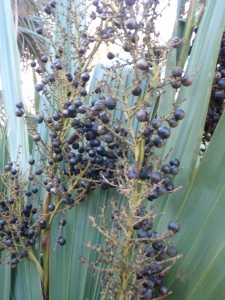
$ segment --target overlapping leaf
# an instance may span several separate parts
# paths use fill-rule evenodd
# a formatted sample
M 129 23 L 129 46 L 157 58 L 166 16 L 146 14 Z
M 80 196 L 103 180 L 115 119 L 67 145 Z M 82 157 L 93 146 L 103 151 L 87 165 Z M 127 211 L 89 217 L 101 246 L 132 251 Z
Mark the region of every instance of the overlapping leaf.
M 20 61 L 14 32 L 11 6 L 9 1 L 4 1 L 1 3 L 0 16 L 0 72 L 2 83 L 2 90 L 5 112 L 8 119 L 7 126 L 7 136 L 11 136 L 7 140 L 9 154 L 12 161 L 16 160 L 19 145 L 21 145 L 23 155 L 19 156 L 19 162 L 23 172 L 27 169 L 29 154 L 29 147 L 27 130 L 25 124 L 15 116 L 15 104 L 20 101 L 23 102 L 22 96 L 20 70 Z M 14 272 L 13 278 L 16 280 L 12 282 L 12 289 L 13 287 L 12 297 L 16 296 L 19 299 L 26 299 L 39 300 L 43 297 L 41 296 L 40 281 L 37 272 L 33 265 L 29 262 L 25 262 L 18 265 L 18 273 L 21 274 L 18 282 Z M 5 278 L 1 282 L 2 286 L 0 292 L 1 294 L 0 299 L 9 299 L 11 284 L 11 266 L 1 267 L 1 278 Z M 2 152 L 2 160 L 1 167 L 4 162 L 4 157 L 6 153 Z M 30 289 L 29 297 L 27 289 L 28 285 Z M 28 274 L 30 271 L 30 277 Z M 6 151 L 5 148 L 2 150 Z
M 171 156 L 180 159 L 183 169 L 174 181 L 175 186 L 184 186 L 181 190 L 161 200 L 160 209 L 166 212 L 166 216 L 160 219 L 157 230 L 161 231 L 172 219 L 176 219 L 181 225 L 181 230 L 174 239 L 179 251 L 184 254 L 184 258 L 178 262 L 168 276 L 167 283 L 174 292 L 173 299 L 213 299 L 220 290 L 220 296 L 216 299 L 224 299 L 223 282 L 224 278 L 220 271 L 219 265 L 223 263 L 224 248 L 223 227 L 221 214 L 224 209 L 223 199 L 224 189 L 224 183 L 221 179 L 224 168 L 223 161 L 223 150 L 224 146 L 222 137 L 224 125 L 224 115 L 222 118 L 198 170 L 196 170 L 196 164 L 207 111 L 218 53 L 223 30 L 225 24 L 224 20 L 225 6 L 213 1 L 209 1 L 202 19 L 192 52 L 188 64 L 187 73 L 190 74 L 194 72 L 201 66 L 199 73 L 195 75 L 193 85 L 188 88 L 182 87 L 178 96 L 178 101 L 186 98 L 181 107 L 186 111 L 186 116 L 179 126 L 173 131 L 172 136 L 168 141 L 164 153 L 167 153 L 172 146 L 173 148 Z M 218 270 L 219 278 L 214 277 Z

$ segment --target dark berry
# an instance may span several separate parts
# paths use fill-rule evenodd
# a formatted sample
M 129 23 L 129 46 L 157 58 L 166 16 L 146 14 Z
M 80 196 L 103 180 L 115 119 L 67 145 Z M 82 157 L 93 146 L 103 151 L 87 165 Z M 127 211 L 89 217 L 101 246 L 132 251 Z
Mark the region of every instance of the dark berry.
M 50 83 L 51 81 L 51 83 L 55 81 L 54 75 L 49 75 L 48 79 Z
M 42 174 L 42 170 L 40 169 L 36 169 L 35 172 L 36 175 L 41 175 Z
M 28 162 L 30 165 L 34 165 L 35 161 L 33 158 L 30 158 Z
M 154 255 L 154 249 L 151 247 L 147 247 L 144 252 L 147 257 L 150 257 Z
M 180 120 L 184 119 L 185 115 L 185 112 L 181 109 L 177 109 L 174 113 L 175 120 Z
M 90 77 L 91 76 L 87 73 L 83 73 L 81 76 L 81 79 L 85 82 L 89 81 Z
M 80 88 L 80 95 L 82 96 L 86 96 L 87 95 L 87 91 L 86 90 L 82 88 L 81 90 Z
M 38 188 L 37 187 L 33 187 L 32 189 L 32 193 L 37 193 L 38 192 Z
M 177 175 L 179 171 L 179 168 L 176 166 L 172 166 L 171 169 L 171 174 L 173 175 Z
M 173 258 L 173 257 L 177 256 L 178 253 L 176 248 L 172 246 L 168 246 L 166 249 L 166 253 L 169 257 Z
M 107 108 L 107 109 L 112 110 L 114 110 L 116 107 L 116 101 L 113 97 L 109 97 L 105 99 L 104 102 L 104 103 Z
M 42 84 L 37 84 L 35 85 L 35 89 L 37 92 L 41 92 L 43 89 L 44 88 Z
M 8 197 L 7 202 L 12 205 L 14 203 L 14 199 L 13 198 L 9 198 Z
M 11 261 L 11 263 L 12 267 L 16 267 L 18 265 L 19 261 L 17 258 L 13 258 Z
M 179 231 L 180 230 L 180 226 L 178 222 L 174 221 L 172 221 L 168 224 L 168 228 L 169 230 L 174 232 L 175 233 Z
M 28 235 L 29 237 L 33 237 L 35 233 L 36 232 L 32 229 L 30 230 L 28 230 Z
M 137 238 L 148 238 L 148 231 L 143 229 L 140 229 L 138 232 L 137 236 L 139 237 Z
M 160 173 L 158 172 L 152 172 L 152 175 L 151 173 L 150 177 L 153 183 L 157 183 L 161 181 L 162 178 Z
M 49 5 L 50 7 L 55 8 L 56 7 L 56 3 L 55 0 L 51 0 L 53 1 L 50 1 Z
M 168 189 L 166 187 L 162 186 L 158 187 L 157 188 L 157 194 L 161 196 L 167 193 Z
M 168 294 L 168 288 L 166 286 L 162 285 L 160 287 L 159 285 L 158 291 L 160 294 L 164 296 Z
M 173 68 L 172 72 L 172 76 L 175 77 L 181 77 L 183 72 L 183 71 L 180 67 L 176 67 L 174 68 Z
M 36 244 L 36 240 L 32 238 L 32 239 L 29 240 L 29 244 L 31 245 L 35 245 Z
M 36 123 L 41 124 L 43 122 L 44 118 L 41 116 L 36 116 Z
M 7 239 L 6 242 L 7 247 L 11 247 L 13 244 L 13 240 L 11 239 Z
M 175 159 L 171 159 L 170 162 L 170 166 L 177 166 L 177 168 L 180 164 L 179 160 L 174 158 Z
M 17 109 L 15 112 L 16 116 L 18 117 L 22 117 L 24 113 L 24 111 L 20 109 Z
M 159 196 L 157 190 L 158 189 L 156 189 L 152 190 L 148 195 L 147 198 L 150 202 L 151 201 L 158 198 Z
M 133 6 L 135 4 L 136 0 L 125 0 L 125 4 L 128 6 Z
M 28 253 L 24 248 L 20 253 L 20 255 L 22 258 L 27 257 L 28 257 Z
M 159 137 L 155 138 L 153 142 L 155 147 L 160 148 L 162 148 L 163 147 L 165 142 L 163 138 Z
M 29 197 L 32 195 L 32 192 L 28 190 L 28 192 L 27 190 L 25 194 L 28 198 Z
M 58 243 L 62 246 L 66 244 L 66 240 L 62 237 L 60 237 L 58 241 Z
M 55 210 L 55 206 L 52 204 L 51 203 L 48 207 L 48 210 L 51 211 L 51 212 Z
M 65 226 L 66 224 L 66 220 L 65 219 L 61 221 L 58 223 L 62 226 Z
M 139 86 L 137 86 L 132 92 L 132 93 L 134 96 L 138 96 L 141 95 L 142 91 L 142 88 Z
M 171 168 L 168 164 L 164 164 L 163 166 L 162 164 L 161 171 L 162 173 L 166 174 L 170 174 L 171 172 Z
M 40 27 L 36 29 L 36 31 L 38 34 L 42 34 L 42 27 L 41 29 Z
M 167 191 L 173 191 L 174 189 L 174 185 L 172 183 L 167 185 L 166 186 Z
M 164 126 L 160 126 L 157 131 L 157 133 L 161 138 L 166 139 L 170 137 L 170 130 L 166 127 Z
M 51 7 L 47 6 L 46 5 L 43 9 L 46 14 L 50 15 L 52 12 Z
M 30 63 L 31 67 L 36 67 L 36 62 L 35 61 L 31 61 Z
M 48 57 L 47 56 L 43 56 L 42 55 L 41 60 L 43 63 L 47 63 L 48 59 Z
M 45 229 L 46 227 L 46 221 L 45 220 L 41 220 L 39 221 L 40 227 L 41 229 Z
M 110 51 L 107 55 L 107 58 L 111 60 L 116 56 L 112 53 Z
M 168 123 L 170 127 L 174 128 L 178 126 L 178 120 L 174 119 L 176 118 L 172 118 L 168 120 Z

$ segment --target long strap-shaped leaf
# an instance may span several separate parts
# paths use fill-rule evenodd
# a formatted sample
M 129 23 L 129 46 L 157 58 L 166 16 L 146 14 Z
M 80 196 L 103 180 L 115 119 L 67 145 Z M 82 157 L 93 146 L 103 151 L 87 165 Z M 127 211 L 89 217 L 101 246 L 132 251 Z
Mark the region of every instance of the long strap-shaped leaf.
M 12 13 L 10 1 L 3 0 L 0 5 L 0 71 L 2 83 L 4 107 L 5 108 L 6 116 L 9 117 L 8 126 L 8 134 L 10 135 L 10 139 L 8 140 L 9 148 L 9 152 L 12 160 L 16 159 L 19 144 L 23 146 L 23 155 L 19 158 L 25 171 L 27 164 L 28 166 L 27 159 L 29 156 L 29 147 L 25 147 L 28 145 L 28 137 L 26 127 L 24 123 L 20 119 L 15 116 L 15 106 L 16 102 L 23 101 L 21 85 L 20 58 L 19 57 L 18 50 L 14 33 Z
M 190 300 L 205 299 L 225 299 L 225 292 L 224 288 L 225 274 L 223 269 L 225 253 L 225 239 L 224 235 L 225 221 L 223 214 L 225 210 L 225 183 L 224 179 L 225 161 L 225 156 L 224 152 L 225 148 L 224 136 L 225 120 L 225 115 L 223 115 L 214 134 L 209 146 L 189 187 L 182 196 L 182 204 L 176 214 L 175 219 L 178 219 L 181 224 L 181 231 L 177 236 L 176 244 L 179 251 L 185 255 L 170 274 L 168 283 L 172 285 L 171 288 L 174 292 L 174 299 L 186 299 Z
M 184 253 L 184 258 L 178 262 L 170 272 L 166 283 L 173 292 L 173 300 L 180 299 L 196 300 L 201 299 L 225 299 L 225 294 L 223 285 L 225 278 L 222 268 L 225 252 L 224 223 L 223 212 L 225 208 L 224 199 L 224 182 L 223 178 L 224 166 L 224 136 L 225 116 L 222 117 L 197 172 L 196 166 L 203 129 L 210 96 L 215 67 L 218 55 L 222 33 L 225 23 L 224 17 L 225 9 L 225 3 L 209 0 L 207 7 L 202 19 L 188 65 L 187 73 L 192 73 L 201 65 L 199 73 L 195 76 L 193 85 L 189 89 L 182 88 L 179 94 L 179 99 L 188 99 L 182 105 L 186 113 L 186 117 L 174 131 L 166 146 L 167 152 L 170 147 L 174 147 L 171 156 L 179 158 L 184 168 L 174 181 L 176 186 L 183 185 L 181 191 L 170 195 L 166 200 L 159 200 L 164 204 L 159 208 L 166 212 L 166 216 L 160 219 L 157 229 L 162 229 L 170 220 L 175 219 L 181 224 L 181 230 L 174 239 L 180 253 Z
M 0 3 L 0 72 L 2 83 L 4 107 L 6 114 L 9 118 L 7 127 L 10 138 L 8 138 L 8 148 L 12 160 L 15 160 L 19 145 L 22 145 L 22 154 L 19 159 L 24 172 L 28 164 L 29 150 L 28 137 L 25 124 L 15 116 L 15 106 L 16 102 L 23 101 L 22 97 L 20 68 L 20 61 L 15 37 L 14 33 L 12 13 L 10 1 L 5 0 Z M 42 299 L 41 292 L 40 281 L 36 270 L 33 264 L 29 262 L 23 262 L 18 265 L 18 273 L 21 275 L 14 274 L 12 284 L 13 291 L 12 292 L 12 299 L 21 299 L 38 300 Z M 1 266 L 1 278 L 0 299 L 9 299 L 10 288 L 11 284 L 10 275 L 10 265 L 5 268 Z
M 175 215 L 182 204 L 182 200 L 191 183 L 197 162 L 202 135 L 211 92 L 212 84 L 214 76 L 214 72 L 219 50 L 223 29 L 225 24 L 225 20 L 223 16 L 225 12 L 225 3 L 222 5 L 210 0 L 204 13 L 188 64 L 187 74 L 191 74 L 201 66 L 200 71 L 195 75 L 193 84 L 189 88 L 182 87 L 178 96 L 178 100 L 186 99 L 181 106 L 186 113 L 185 119 L 181 121 L 178 127 L 171 129 L 171 136 L 168 140 L 164 152 L 166 155 L 172 147 L 171 157 L 175 157 L 179 159 L 183 168 L 174 180 L 175 187 L 184 186 L 179 192 L 170 194 L 170 196 L 166 197 L 166 201 L 162 198 L 158 198 L 163 204 L 159 207 L 166 212 L 169 217 L 160 218 L 160 222 Z M 159 225 L 160 229 L 164 228 L 164 225 Z

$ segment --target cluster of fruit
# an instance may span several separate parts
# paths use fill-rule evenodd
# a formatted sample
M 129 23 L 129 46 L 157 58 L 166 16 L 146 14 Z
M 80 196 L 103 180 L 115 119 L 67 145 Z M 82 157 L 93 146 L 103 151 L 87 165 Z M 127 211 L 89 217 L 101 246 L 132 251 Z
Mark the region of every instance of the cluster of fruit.
M 162 236 L 154 231 L 150 231 L 153 227 L 153 220 L 160 215 L 153 214 L 153 210 L 149 213 L 143 208 L 139 207 L 135 214 L 133 221 L 133 230 L 138 232 L 129 241 L 129 247 L 132 248 L 132 254 L 129 263 L 125 263 L 121 257 L 126 256 L 127 254 L 125 234 L 130 220 L 124 209 L 120 210 L 117 209 L 115 201 L 112 200 L 109 204 L 113 209 L 111 213 L 112 224 L 106 225 L 103 213 L 99 216 L 103 219 L 103 228 L 106 241 L 106 246 L 104 250 L 100 245 L 91 246 L 90 242 L 84 245 L 98 252 L 100 256 L 96 262 L 88 264 L 84 258 L 80 257 L 81 262 L 95 270 L 99 271 L 98 264 L 103 262 L 104 266 L 101 270 L 104 286 L 107 290 L 110 296 L 116 299 L 119 287 L 117 282 L 111 280 L 110 267 L 117 274 L 121 268 L 129 275 L 129 290 L 123 289 L 123 294 L 132 299 L 158 299 L 158 297 L 166 297 L 171 294 L 168 289 L 163 283 L 163 279 L 175 261 L 181 257 L 178 253 L 177 249 L 168 241 L 175 234 L 180 230 L 180 225 L 175 221 L 171 221 L 168 225 L 168 229 Z M 95 219 L 91 218 L 94 227 L 96 226 Z M 105 208 L 101 208 L 102 212 L 104 213 Z
M 221 47 L 217 63 L 217 65 L 211 95 L 211 99 L 209 105 L 206 121 L 205 126 L 205 132 L 206 138 L 211 136 L 213 133 L 218 123 L 223 112 L 225 96 L 225 33 L 223 33 L 223 35 L 221 43 Z
M 201 159 L 207 147 L 207 146 L 210 141 L 223 112 L 224 108 L 225 92 L 225 31 L 222 38 L 220 50 L 218 58 L 211 94 L 208 110 L 206 117 L 204 132 L 201 145 L 200 152 L 200 157 Z M 196 33 L 197 33 L 197 28 L 195 29 Z
M 121 239 L 125 240 L 127 254 L 132 249 L 145 265 L 134 263 L 132 267 L 139 286 L 133 290 L 142 299 L 151 299 L 156 288 L 161 296 L 169 295 L 168 289 L 162 284 L 161 278 L 166 274 L 163 264 L 168 261 L 165 255 L 174 260 L 178 258 L 176 248 L 164 242 L 169 236 L 161 236 L 154 232 L 150 233 L 153 218 L 151 213 L 140 213 L 147 200 L 151 201 L 175 190 L 170 175 L 178 175 L 180 161 L 174 157 L 167 164 L 158 153 L 158 148 L 162 148 L 171 134 L 171 128 L 176 127 L 185 116 L 185 112 L 175 104 L 169 116 L 150 115 L 150 105 L 155 98 L 151 95 L 160 96 L 165 83 L 158 77 L 150 81 L 152 65 L 158 72 L 165 62 L 162 53 L 168 49 L 158 49 L 158 42 L 149 43 L 149 36 L 157 37 L 154 26 L 154 21 L 157 17 L 157 1 L 140 2 L 143 12 L 142 22 L 138 21 L 139 4 L 134 0 L 125 0 L 124 6 L 119 2 L 114 5 L 94 0 L 92 2 L 97 12 L 92 12 L 86 26 L 81 25 L 85 12 L 67 17 L 67 24 L 72 34 L 66 34 L 61 26 L 56 40 L 51 39 L 50 29 L 37 28 L 37 33 L 46 36 L 52 41 L 55 51 L 47 50 L 39 60 L 39 65 L 33 60 L 30 65 L 41 78 L 41 82 L 35 85 L 35 91 L 42 94 L 41 100 L 44 104 L 41 111 L 35 108 L 36 114 L 34 119 L 26 113 L 23 103 L 16 103 L 16 116 L 22 118 L 27 125 L 39 154 L 39 159 L 30 158 L 31 169 L 27 178 L 22 177 L 18 166 L 14 168 L 10 161 L 5 167 L 10 184 L 11 198 L 2 193 L 2 205 L 1 220 L 6 222 L 2 229 L 2 236 L 9 235 L 8 230 L 12 233 L 12 243 L 1 240 L 0 245 L 18 257 L 12 264 L 27 256 L 18 251 L 17 243 L 28 253 L 31 246 L 35 244 L 35 238 L 41 230 L 48 230 L 52 220 L 59 210 L 66 210 L 83 201 L 87 193 L 96 188 L 104 190 L 113 188 L 125 198 L 127 209 L 123 214 L 113 211 L 112 218 L 118 234 L 109 229 L 109 235 L 117 234 L 116 239 L 110 238 L 110 247 L 116 250 L 114 252 L 100 251 L 107 263 L 111 254 L 118 255 L 118 244 Z M 88 91 L 92 68 L 87 63 L 91 63 L 99 45 L 105 41 L 119 43 L 125 51 L 130 53 L 131 59 L 115 62 L 110 70 L 101 66 L 105 72 L 105 79 L 96 83 L 94 89 Z M 173 71 L 172 78 L 165 82 L 173 87 L 188 86 L 192 83 L 192 76 L 183 74 L 183 70 L 176 67 Z M 131 87 L 126 87 L 126 75 L 122 81 L 117 71 L 127 66 L 134 71 L 135 77 Z M 110 260 L 109 265 L 117 264 L 118 272 L 123 273 L 124 267 L 128 274 L 131 270 L 126 268 L 131 265 L 128 254 L 121 255 L 118 262 Z M 44 12 L 59 24 L 57 16 L 61 13 L 56 9 L 60 2 L 52 1 L 44 8 Z M 42 211 L 46 203 L 40 203 L 38 193 L 44 187 L 50 200 L 46 211 Z M 89 28 L 96 17 L 101 21 L 94 36 L 88 35 Z M 168 226 L 170 237 L 180 229 L 179 223 L 173 221 Z M 67 221 L 61 220 L 57 242 L 63 246 L 66 241 L 59 232 Z M 125 116 L 120 120 L 114 120 L 113 113 L 118 110 Z M 63 43 L 70 39 L 72 49 L 69 55 Z M 79 32 L 80 39 L 73 37 L 72 30 L 75 26 Z M 141 86 L 142 81 L 149 82 L 144 96 Z M 172 43 L 176 49 L 181 43 L 179 38 L 175 38 Z M 42 126 L 49 135 L 48 142 L 42 135 Z M 110 87 L 108 83 L 110 80 L 116 82 L 116 88 Z M 118 56 L 110 52 L 107 57 L 111 60 Z M 130 96 L 136 101 L 132 105 L 128 100 Z M 118 97 L 118 90 L 123 90 L 123 96 Z M 146 243 L 151 243 L 152 247 L 143 248 Z M 36 220 L 32 219 L 33 214 L 38 212 Z M 138 123 L 138 129 L 134 128 L 134 121 Z M 11 224 L 10 220 L 15 216 L 15 223 Z M 107 230 L 101 230 L 101 234 L 106 235 Z M 68 15 L 72 10 L 72 5 L 68 9 Z M 136 240 L 134 231 L 138 230 Z M 135 197 L 139 192 L 141 196 Z

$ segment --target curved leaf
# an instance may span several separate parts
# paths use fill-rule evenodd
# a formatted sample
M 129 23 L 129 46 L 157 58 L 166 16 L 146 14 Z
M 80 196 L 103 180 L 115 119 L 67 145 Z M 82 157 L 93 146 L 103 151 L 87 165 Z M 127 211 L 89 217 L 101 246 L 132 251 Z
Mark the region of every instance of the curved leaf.
M 223 156 L 217 158 L 215 154 L 218 149 L 223 149 L 224 145 L 222 135 L 224 124 L 224 115 L 222 118 L 197 171 L 196 166 L 210 95 L 223 29 L 225 25 L 224 15 L 225 11 L 225 4 L 209 0 L 206 10 L 201 21 L 199 29 L 188 64 L 187 74 L 193 73 L 201 66 L 199 73 L 195 75 L 193 85 L 188 88 L 182 87 L 178 95 L 178 100 L 187 99 L 181 106 L 186 112 L 186 117 L 173 132 L 166 145 L 165 154 L 173 147 L 170 157 L 180 158 L 182 168 L 180 176 L 176 177 L 174 181 L 176 187 L 184 186 L 179 192 L 170 194 L 161 201 L 160 209 L 166 212 L 165 217 L 160 219 L 157 228 L 160 232 L 171 219 L 176 219 L 181 225 L 181 231 L 173 238 L 178 249 L 184 256 L 171 270 L 166 282 L 173 292 L 173 299 L 215 299 L 215 294 L 219 289 L 220 293 L 219 299 L 223 299 L 225 295 L 223 287 L 223 273 L 219 273 L 219 278 L 212 277 L 223 262 L 222 258 L 224 254 L 223 218 L 219 217 L 224 209 L 224 183 L 221 178 L 224 169 Z

